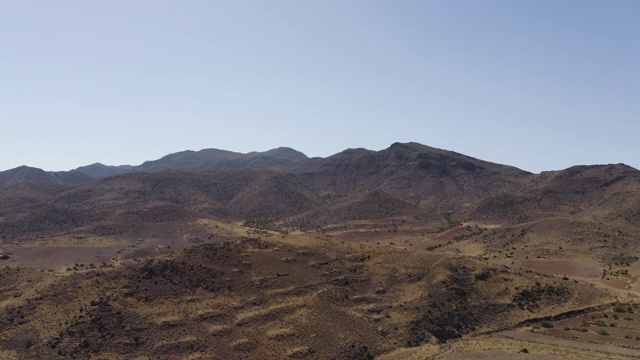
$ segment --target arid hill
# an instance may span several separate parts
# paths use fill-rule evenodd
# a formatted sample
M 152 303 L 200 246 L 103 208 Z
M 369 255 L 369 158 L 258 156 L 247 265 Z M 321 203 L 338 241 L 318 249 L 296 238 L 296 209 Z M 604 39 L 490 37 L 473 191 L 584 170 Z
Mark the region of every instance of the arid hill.
M 0 173 L 0 264 L 7 266 L 0 276 L 0 358 L 28 359 L 40 354 L 46 358 L 173 358 L 177 359 L 296 358 L 394 359 L 415 358 L 512 358 L 525 350 L 555 359 L 626 358 L 640 352 L 640 327 L 633 323 L 640 298 L 640 171 L 622 164 L 581 166 L 537 174 L 414 143 L 395 144 L 384 150 L 349 149 L 328 158 L 310 158 L 285 147 L 264 153 L 237 154 L 218 150 L 179 153 L 133 168 L 92 167 L 92 178 L 82 172 L 48 173 L 37 169 L 20 168 Z M 103 178 L 112 170 L 127 172 Z
M 47 172 L 40 169 L 25 166 L 21 166 L 13 169 L 0 172 L 0 189 L 2 189 L 28 181 L 41 181 L 56 184 L 78 184 L 86 182 L 90 180 L 90 176 L 80 171 L 58 172 Z
M 65 277 L 52 277 L 26 269 L 6 269 L 0 273 L 2 287 L 0 325 L 3 329 L 1 349 L 20 358 L 93 358 L 122 359 L 143 356 L 178 359 L 188 356 L 213 359 L 248 358 L 273 358 L 356 359 L 371 358 L 399 348 L 442 343 L 475 332 L 486 332 L 509 328 L 533 316 L 541 317 L 583 307 L 598 305 L 608 300 L 604 292 L 584 285 L 441 254 L 341 244 L 324 237 L 303 237 L 283 239 L 261 240 L 246 238 L 235 241 L 197 246 L 170 258 L 137 262 L 122 267 L 83 271 Z M 9 280 L 18 278 L 18 283 L 10 285 Z
M 560 171 L 535 174 L 414 143 L 397 144 L 378 152 L 361 149 L 348 150 L 327 158 L 302 159 L 302 155 L 290 149 L 276 149 L 266 153 L 230 154 L 247 158 L 277 155 L 290 163 L 271 169 L 251 169 L 168 172 L 136 172 L 87 182 L 85 177 L 75 185 L 68 181 L 79 171 L 56 175 L 31 169 L 1 173 L 7 179 L 17 179 L 17 173 L 38 174 L 21 177 L 31 179 L 24 183 L 6 180 L 4 189 L 0 190 L 0 233 L 5 244 L 32 242 L 36 239 L 106 236 L 137 238 L 149 233 L 202 234 L 205 230 L 199 225 L 203 220 L 243 222 L 252 227 L 282 231 L 322 231 L 349 238 L 348 231 L 374 230 L 399 232 L 420 229 L 420 234 L 453 228 L 462 223 L 472 223 L 490 228 L 495 235 L 487 247 L 508 246 L 501 239 L 517 235 L 521 246 L 551 237 L 564 243 L 581 246 L 583 255 L 595 255 L 598 260 L 619 257 L 622 250 L 632 245 L 640 227 L 640 171 L 624 165 L 579 166 Z M 190 161 L 182 163 L 178 159 L 209 158 L 210 151 L 170 155 L 159 163 L 189 167 Z M 604 246 L 598 236 L 612 237 Z

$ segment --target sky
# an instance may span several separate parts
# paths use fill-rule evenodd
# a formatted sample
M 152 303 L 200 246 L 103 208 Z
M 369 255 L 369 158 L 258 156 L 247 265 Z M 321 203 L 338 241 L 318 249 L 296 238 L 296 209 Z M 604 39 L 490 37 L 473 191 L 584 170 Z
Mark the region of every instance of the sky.
M 351 147 L 381 150 L 396 142 L 415 142 L 534 172 L 563 169 L 575 165 L 625 163 L 640 170 L 640 1 L 595 0 L 384 0 L 278 0 L 234 1 L 199 0 L 181 1 L 147 0 L 0 0 L 0 171 L 26 164 L 50 171 L 67 170 L 97 162 L 110 165 L 139 164 L 177 151 L 216 148 L 240 152 L 261 151 L 282 146 L 292 147 L 310 156 L 326 157 Z

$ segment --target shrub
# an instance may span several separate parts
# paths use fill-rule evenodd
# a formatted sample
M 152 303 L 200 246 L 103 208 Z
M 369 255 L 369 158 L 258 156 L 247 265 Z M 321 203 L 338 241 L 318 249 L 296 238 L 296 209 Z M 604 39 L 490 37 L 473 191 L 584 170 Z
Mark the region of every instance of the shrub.
M 615 305 L 613 309 L 614 312 L 621 313 L 627 312 L 629 309 L 629 307 L 624 305 L 625 304 L 619 303 Z
M 552 328 L 554 327 L 553 324 L 552 324 L 547 320 L 543 320 L 540 322 L 540 326 L 544 328 Z

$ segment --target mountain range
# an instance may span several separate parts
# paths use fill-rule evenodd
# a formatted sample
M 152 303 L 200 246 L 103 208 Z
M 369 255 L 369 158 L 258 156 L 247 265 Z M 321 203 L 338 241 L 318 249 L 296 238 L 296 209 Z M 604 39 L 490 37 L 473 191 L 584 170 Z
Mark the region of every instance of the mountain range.
M 512 167 L 479 160 L 468 156 L 415 143 L 396 143 L 383 150 L 349 149 L 326 158 L 310 158 L 292 149 L 280 148 L 261 153 L 240 154 L 214 149 L 174 154 L 133 167 L 101 167 L 95 164 L 70 171 L 49 173 L 37 169 L 22 167 L 0 173 L 0 234 L 8 241 L 28 241 L 44 231 L 48 234 L 75 234 L 79 236 L 114 234 L 133 236 L 158 226 L 158 222 L 188 222 L 203 219 L 241 221 L 271 230 L 336 231 L 344 228 L 346 223 L 355 228 L 382 227 L 400 222 L 417 226 L 447 227 L 451 222 L 478 222 L 532 228 L 563 219 L 570 219 L 575 226 L 561 230 L 567 238 L 577 237 L 576 229 L 598 221 L 615 222 L 617 233 L 637 234 L 640 228 L 640 171 L 622 164 L 577 166 L 564 170 L 534 174 Z M 105 176 L 118 171 L 125 171 L 120 175 Z
M 640 303 L 640 171 L 624 164 L 582 165 L 538 174 L 415 143 L 395 143 L 385 150 L 348 149 L 327 158 L 310 158 L 290 148 L 243 154 L 214 149 L 181 152 L 135 166 L 90 165 L 66 172 L 47 172 L 25 166 L 0 173 L 0 261 L 7 265 L 0 273 L 0 350 L 0 358 L 93 358 L 126 359 L 133 354 L 140 358 L 320 358 L 371 359 L 378 356 L 393 358 L 474 358 L 474 354 L 504 354 L 509 359 L 525 350 L 558 359 L 597 358 L 619 359 L 640 350 L 640 316 L 632 312 Z M 455 347 L 446 345 L 463 337 Z

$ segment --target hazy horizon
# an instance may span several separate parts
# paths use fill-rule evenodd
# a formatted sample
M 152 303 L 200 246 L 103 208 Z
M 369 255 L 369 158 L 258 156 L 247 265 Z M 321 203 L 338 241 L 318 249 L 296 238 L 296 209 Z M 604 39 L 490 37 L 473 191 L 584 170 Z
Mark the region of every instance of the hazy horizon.
M 138 166 L 147 161 L 151 161 L 158 160 L 165 156 L 171 154 L 165 154 L 155 158 L 151 158 L 139 163 L 117 164 L 107 164 L 97 161 L 96 162 L 79 165 L 68 169 L 42 169 L 44 170 L 53 172 L 62 171 L 69 171 L 86 166 L 97 164 L 100 164 L 108 166 Z M 195 152 L 208 149 L 215 149 L 236 152 L 245 154 L 252 152 L 265 152 L 276 148 L 269 149 L 248 151 L 246 152 L 240 152 L 226 149 L 210 148 L 206 148 L 204 149 L 187 149 L 182 151 L 193 151 Z M 574 164 L 570 166 L 593 165 L 598 165 L 621 164 L 619 163 L 604 163 L 602 164 Z M 325 156 L 311 156 L 301 151 L 300 151 L 310 158 L 325 158 L 336 154 L 332 154 Z M 560 169 L 546 169 L 532 173 L 538 173 L 548 171 L 554 171 L 563 170 L 567 168 Z M 484 161 L 495 162 L 487 159 L 478 158 L 470 154 L 461 154 L 468 156 Z M 0 169 L 0 172 L 17 168 L 22 166 L 33 167 L 27 164 L 24 164 L 10 169 Z M 528 170 L 512 164 L 505 164 L 497 163 L 503 165 L 512 166 L 528 171 Z M 379 149 L 372 149 L 362 148 L 367 150 L 378 151 L 384 150 L 389 147 Z M 342 149 L 344 150 L 360 148 L 362 147 L 353 147 Z M 300 150 L 286 146 L 280 146 L 286 148 L 290 148 L 297 151 Z M 455 152 L 460 153 L 456 151 L 449 149 L 441 149 Z M 637 170 L 640 170 L 639 168 L 633 167 Z M 634 167 L 629 164 L 624 164 L 630 166 Z M 425 144 L 421 144 L 424 145 L 429 145 Z
M 186 3 L 174 1 L 1 1 L 0 36 L 5 49 L 0 60 L 0 114 L 2 120 L 0 171 L 26 165 L 51 171 L 68 170 L 98 162 L 108 165 L 135 165 L 180 151 L 213 148 L 239 152 L 263 151 L 282 146 L 294 148 L 310 157 L 327 157 L 348 148 L 384 149 L 395 142 L 415 142 L 534 172 L 563 169 L 575 165 L 623 163 L 639 169 L 640 64 L 640 3 L 632 1 L 435 1 L 271 1 L 197 1 Z

